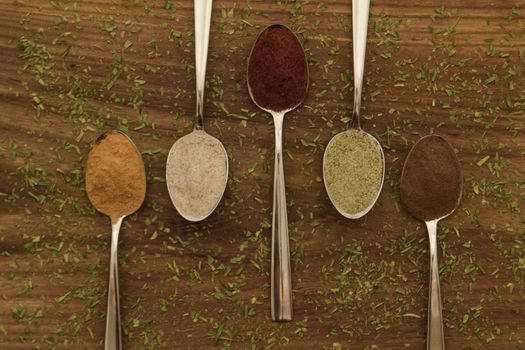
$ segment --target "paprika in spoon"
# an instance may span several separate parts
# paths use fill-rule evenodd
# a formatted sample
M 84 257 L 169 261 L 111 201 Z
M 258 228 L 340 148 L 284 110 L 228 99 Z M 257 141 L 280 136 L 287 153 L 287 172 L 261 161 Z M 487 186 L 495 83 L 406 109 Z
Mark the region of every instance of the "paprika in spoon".
M 275 127 L 275 155 L 273 201 L 271 278 L 271 312 L 273 321 L 288 321 L 292 319 L 292 288 L 286 200 L 282 153 L 282 131 L 284 115 L 299 106 L 307 95 L 308 81 L 308 68 L 304 51 L 296 35 L 284 25 L 270 25 L 260 34 L 254 45 L 249 58 L 247 75 L 249 94 L 256 105 L 273 116 Z

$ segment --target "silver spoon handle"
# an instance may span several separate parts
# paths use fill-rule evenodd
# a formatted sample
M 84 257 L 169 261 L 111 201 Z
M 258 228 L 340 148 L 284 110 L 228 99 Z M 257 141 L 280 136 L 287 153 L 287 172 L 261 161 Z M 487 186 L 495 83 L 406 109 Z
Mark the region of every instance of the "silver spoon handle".
M 194 3 L 195 40 L 195 60 L 196 82 L 196 118 L 195 129 L 199 130 L 203 129 L 203 109 L 206 69 L 210 31 L 212 7 L 213 1 L 211 0 L 195 0 Z
M 427 350 L 445 350 L 444 335 L 444 331 L 442 315 L 442 305 L 440 293 L 440 287 L 437 252 L 437 226 L 438 220 L 434 220 L 426 222 L 430 243 L 430 276 L 429 297 L 428 316 L 427 339 Z
M 122 217 L 114 224 L 112 224 L 112 234 L 110 258 L 109 274 L 108 297 L 106 321 L 105 344 L 105 350 L 118 350 L 122 349 L 121 340 L 120 315 L 119 296 L 118 262 L 117 257 L 118 237 L 122 221 L 124 217 Z
M 291 277 L 290 254 L 288 228 L 286 199 L 285 186 L 284 171 L 282 155 L 282 130 L 284 117 L 284 113 L 274 113 L 275 133 L 275 154 L 274 177 L 273 200 L 272 239 L 271 282 L 271 310 L 272 320 L 277 321 L 290 321 L 292 318 L 292 296 Z
M 367 33 L 369 14 L 370 0 L 352 0 L 353 46 L 354 82 L 354 103 L 352 120 L 350 126 L 356 128 L 360 128 L 360 119 L 361 99 L 363 82 L 367 39 Z

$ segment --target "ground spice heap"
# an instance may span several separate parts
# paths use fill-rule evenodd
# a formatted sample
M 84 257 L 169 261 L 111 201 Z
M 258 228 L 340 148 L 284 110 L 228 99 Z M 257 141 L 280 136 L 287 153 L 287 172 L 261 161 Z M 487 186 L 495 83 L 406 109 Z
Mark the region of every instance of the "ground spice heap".
M 362 212 L 372 205 L 378 195 L 383 177 L 383 162 L 381 153 L 375 141 L 368 135 L 362 131 L 355 129 L 349 129 L 335 137 L 327 151 L 324 163 L 324 178 L 327 191 L 334 205 L 340 210 L 349 214 L 357 214 Z
M 170 196 L 174 205 L 182 216 L 192 221 L 199 221 L 207 217 L 221 199 L 227 179 L 227 157 L 220 141 L 203 131 L 196 130 L 177 141 L 170 152 L 166 170 L 166 178 Z
M 308 77 L 307 63 L 303 49 L 296 36 L 284 26 L 276 25 L 268 28 L 260 34 L 252 50 L 248 66 L 248 83 L 253 100 L 261 108 L 274 111 L 281 111 L 293 108 L 300 104 L 304 99 L 307 93 Z
M 114 224 L 121 217 L 132 213 L 139 209 L 145 197 L 146 189 L 146 176 L 142 157 L 133 143 L 123 134 L 117 131 L 112 131 L 99 138 L 92 147 L 88 156 L 85 181 L 88 198 L 96 209 L 109 216 Z
M 460 164 L 452 148 L 445 139 L 437 135 L 433 135 L 422 138 L 415 144 L 406 159 L 401 177 L 400 192 L 401 201 L 410 213 L 416 218 L 423 221 L 428 221 L 440 218 L 449 214 L 456 208 L 460 201 L 462 189 L 462 177 Z

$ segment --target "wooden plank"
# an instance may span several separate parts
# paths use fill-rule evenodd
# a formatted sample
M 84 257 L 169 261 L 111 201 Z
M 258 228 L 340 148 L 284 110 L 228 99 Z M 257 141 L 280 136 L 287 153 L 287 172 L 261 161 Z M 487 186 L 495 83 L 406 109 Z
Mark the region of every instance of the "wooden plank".
M 411 145 L 422 135 L 438 131 L 456 147 L 465 175 L 465 195 L 460 210 L 440 225 L 441 260 L 447 349 L 521 349 L 525 347 L 525 236 L 523 215 L 525 86 L 523 76 L 525 35 L 525 1 L 454 0 L 413 2 L 377 0 L 372 3 L 367 57 L 363 127 L 380 138 L 387 158 L 387 176 L 383 192 L 374 210 L 362 220 L 350 221 L 340 217 L 329 202 L 322 183 L 322 154 L 332 135 L 344 129 L 352 104 L 350 1 L 215 1 L 207 77 L 206 130 L 223 141 L 230 157 L 230 181 L 218 211 L 204 222 L 190 225 L 174 211 L 163 181 L 166 155 L 175 140 L 192 130 L 194 107 L 193 52 L 193 10 L 191 1 L 140 2 L 108 1 L 77 2 L 0 0 L 0 349 L 101 349 L 104 333 L 110 222 L 91 208 L 83 189 L 83 170 L 90 143 L 103 131 L 123 127 L 142 151 L 150 180 L 144 208 L 125 222 L 119 247 L 124 345 L 126 349 L 254 348 L 327 349 L 421 349 L 425 348 L 428 271 L 428 246 L 425 230 L 400 207 L 397 191 L 401 166 Z M 294 321 L 283 325 L 269 321 L 269 252 L 273 147 L 272 119 L 252 105 L 245 84 L 246 60 L 256 35 L 266 24 L 284 22 L 301 35 L 309 59 L 310 89 L 305 105 L 285 117 L 285 166 L 293 263 Z M 110 90 L 106 83 L 118 74 Z

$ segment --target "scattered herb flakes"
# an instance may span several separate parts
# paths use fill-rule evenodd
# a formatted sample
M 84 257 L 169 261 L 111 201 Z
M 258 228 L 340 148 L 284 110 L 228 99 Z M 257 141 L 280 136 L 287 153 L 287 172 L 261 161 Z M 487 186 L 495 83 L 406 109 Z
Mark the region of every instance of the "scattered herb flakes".
M 351 37 L 350 8 L 340 8 L 328 2 L 275 0 L 271 13 L 260 0 L 228 2 L 214 9 L 207 82 L 206 129 L 225 142 L 232 167 L 226 196 L 211 220 L 191 226 L 179 218 L 166 200 L 163 165 L 169 145 L 192 128 L 194 101 L 193 16 L 191 10 L 169 0 L 157 6 L 136 0 L 123 9 L 109 3 L 69 5 L 56 0 L 36 8 L 20 2 L 9 4 L 6 26 L 12 29 L 4 46 L 6 74 L 17 74 L 5 82 L 3 105 L 14 116 L 0 133 L 1 174 L 0 211 L 8 224 L 0 227 L 0 284 L 7 286 L 4 316 L 11 320 L 0 325 L 0 335 L 14 344 L 41 347 L 91 348 L 100 346 L 103 336 L 109 243 L 108 222 L 89 205 L 83 189 L 84 158 L 92 141 L 103 131 L 116 128 L 128 132 L 143 150 L 148 176 L 149 195 L 143 209 L 126 221 L 122 234 L 120 262 L 124 342 L 134 348 L 151 349 L 197 343 L 219 348 L 287 348 L 306 344 L 325 349 L 377 349 L 389 343 L 390 334 L 409 334 L 402 346 L 413 347 L 425 340 L 420 326 L 426 315 L 428 253 L 425 230 L 404 212 L 397 197 L 401 162 L 413 142 L 423 135 L 438 131 L 451 140 L 463 164 L 465 179 L 463 206 L 440 228 L 441 262 L 446 334 L 467 341 L 472 348 L 524 346 L 523 325 L 500 319 L 495 309 L 522 313 L 525 273 L 525 232 L 523 228 L 523 110 L 523 5 L 518 1 L 474 9 L 490 14 L 481 19 L 471 16 L 469 9 L 450 2 L 426 8 L 372 6 L 363 107 L 365 128 L 380 140 L 386 152 L 387 167 L 384 190 L 376 208 L 364 219 L 353 223 L 338 216 L 328 203 L 319 167 L 327 140 L 346 127 L 352 108 Z M 273 154 L 271 118 L 250 103 L 245 86 L 246 55 L 254 39 L 270 19 L 285 23 L 297 33 L 306 47 L 311 79 L 309 95 L 303 107 L 286 115 L 284 142 L 294 282 L 295 321 L 283 325 L 269 322 L 269 274 Z M 483 31 L 484 37 L 471 31 L 470 24 Z M 491 286 L 480 296 L 478 286 Z

